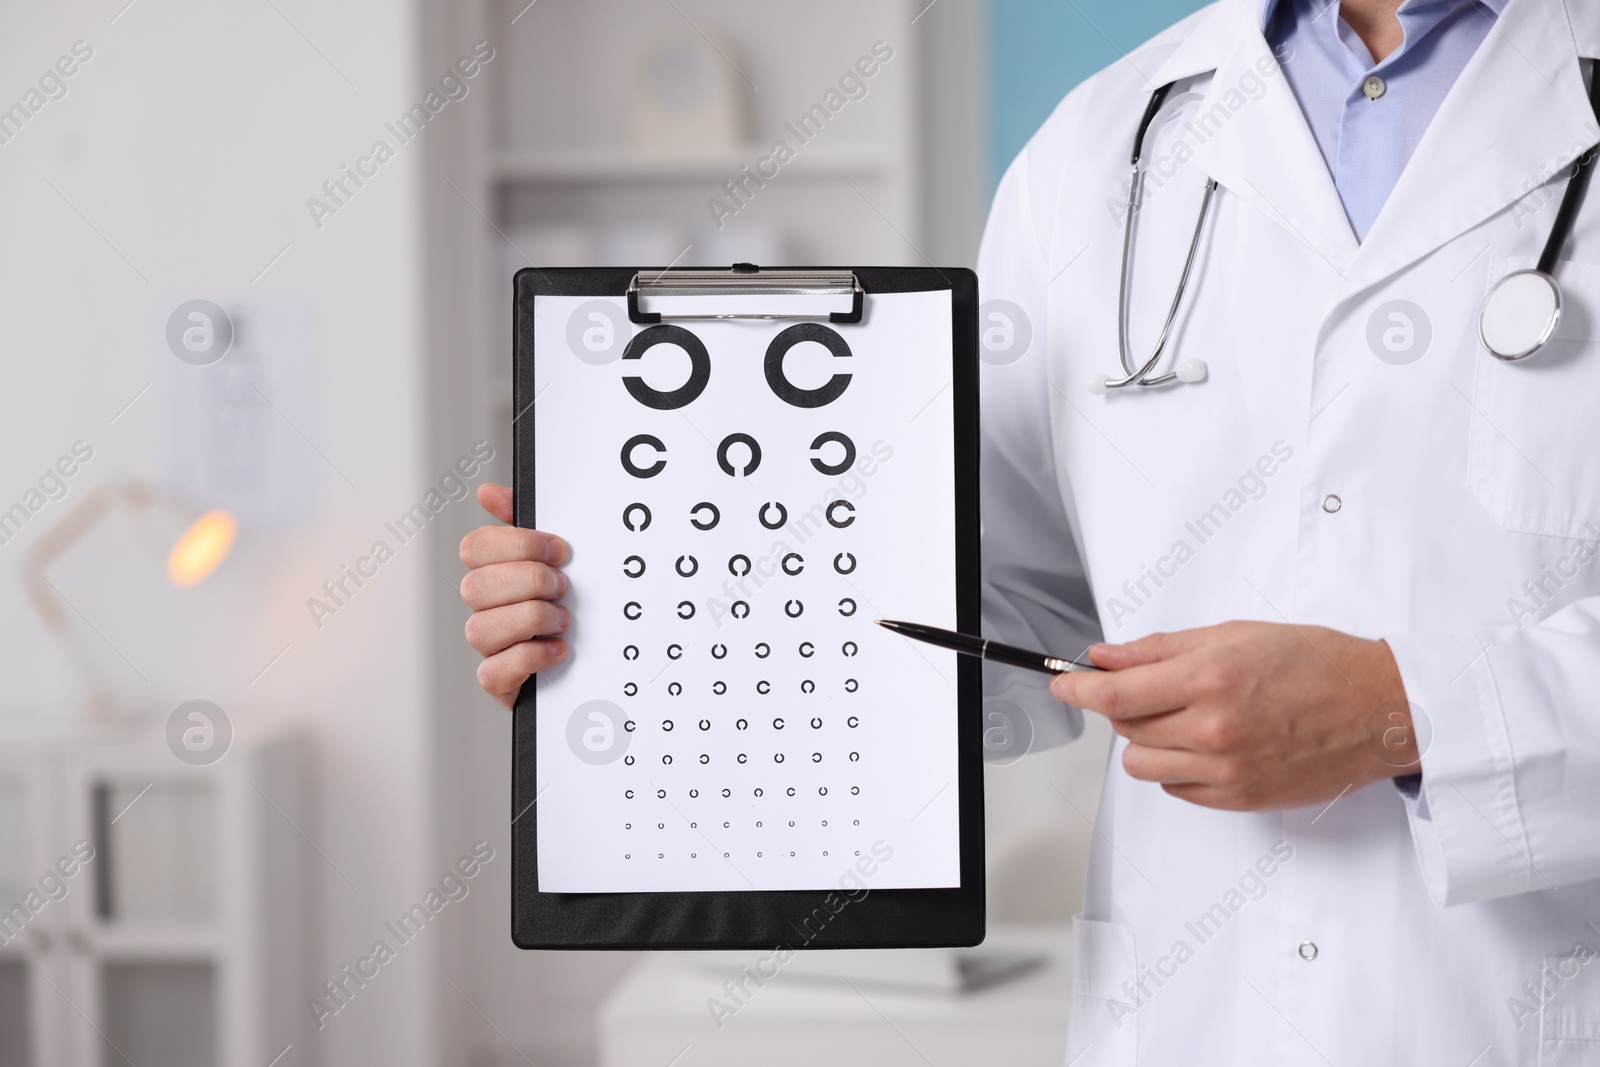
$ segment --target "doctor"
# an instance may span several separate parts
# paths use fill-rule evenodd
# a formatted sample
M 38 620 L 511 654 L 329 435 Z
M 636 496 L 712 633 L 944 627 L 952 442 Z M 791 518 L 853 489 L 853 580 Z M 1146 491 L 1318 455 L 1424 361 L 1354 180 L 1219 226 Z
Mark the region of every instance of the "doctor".
M 1549 239 L 1575 160 L 1600 139 L 1586 79 L 1600 48 L 1600 7 L 1569 1 L 1221 0 L 1070 93 L 1002 180 L 980 259 L 983 300 L 1010 300 L 1033 324 L 1029 350 L 992 359 L 983 376 L 986 626 L 996 639 L 1075 653 L 1103 627 L 1093 659 L 1116 673 L 1059 676 L 1056 697 L 1109 716 L 1117 732 L 1076 943 L 1069 1059 L 1087 1065 L 1600 1064 L 1600 424 L 1600 203 L 1582 208 L 1552 272 L 1564 301 L 1552 339 L 1526 361 L 1494 359 L 1478 335 L 1486 294 L 1512 271 L 1533 267 Z M 1217 184 L 1161 372 L 1203 359 L 1204 381 L 1089 391 L 1094 375 L 1122 378 L 1116 317 L 1129 155 L 1152 92 L 1174 82 L 1148 133 L 1127 296 L 1133 370 L 1153 351 L 1181 275 L 1208 178 Z
M 1074 89 L 1006 173 L 979 259 L 988 329 L 1016 344 L 990 348 L 983 376 L 985 617 L 989 637 L 1072 656 L 1083 648 L 1112 673 L 1061 675 L 1048 693 L 996 672 L 986 687 L 1026 706 L 1041 733 L 1086 708 L 1109 717 L 1117 734 L 1099 814 L 1083 914 L 1076 921 L 1069 1064 L 1090 1065 L 1600 1065 L 1600 205 L 1579 206 L 1566 235 L 1556 223 L 1575 163 L 1600 137 L 1586 78 L 1600 47 L 1600 9 L 1568 0 L 1220 0 Z M 563 656 L 565 543 L 548 534 L 492 526 L 463 542 L 469 640 L 485 655 L 479 682 L 509 706 L 524 678 Z M 1556 231 L 1561 315 L 1530 359 L 1495 359 L 1479 334 L 1485 299 L 1508 274 L 1534 267 Z M 1124 268 L 1130 152 L 1155 92 L 1169 84 L 1144 133 L 1132 253 Z M 1177 375 L 1162 386 L 1116 385 L 1162 350 L 1147 379 Z M 509 521 L 509 492 L 485 486 L 484 505 Z M 1118 341 L 1124 269 L 1128 351 Z

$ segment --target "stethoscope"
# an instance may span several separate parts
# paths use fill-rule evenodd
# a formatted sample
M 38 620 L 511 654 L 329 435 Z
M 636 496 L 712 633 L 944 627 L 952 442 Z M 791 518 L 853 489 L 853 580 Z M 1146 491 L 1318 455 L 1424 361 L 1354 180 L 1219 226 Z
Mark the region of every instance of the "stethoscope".
M 1553 274 L 1561 250 L 1570 236 L 1586 192 L 1598 148 L 1592 148 L 1580 157 L 1569 181 L 1550 234 L 1536 267 L 1512 272 L 1494 284 L 1485 298 L 1477 326 L 1481 343 L 1492 356 L 1507 363 L 1521 361 L 1537 353 L 1554 334 L 1562 314 L 1562 292 Z M 1204 381 L 1208 366 L 1199 358 L 1186 359 L 1170 371 L 1151 376 L 1164 354 L 1192 274 L 1200 242 L 1218 182 L 1208 177 L 1180 278 L 1162 328 L 1149 357 L 1137 368 L 1128 343 L 1128 294 L 1131 272 L 1134 220 L 1143 185 L 1142 155 L 1148 130 L 1175 82 L 1156 89 L 1139 123 L 1133 151 L 1125 217 L 1118 300 L 1118 343 L 1122 377 L 1094 374 L 1087 385 L 1095 396 L 1132 385 L 1148 387 Z M 1600 76 L 1591 77 L 1588 99 L 1600 120 Z

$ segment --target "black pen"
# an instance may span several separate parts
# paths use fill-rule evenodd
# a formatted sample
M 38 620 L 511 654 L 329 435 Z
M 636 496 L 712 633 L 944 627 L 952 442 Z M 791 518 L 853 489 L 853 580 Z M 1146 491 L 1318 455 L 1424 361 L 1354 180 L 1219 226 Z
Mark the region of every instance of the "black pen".
M 1065 672 L 1100 671 L 1098 667 L 1004 644 L 981 637 L 908 622 L 875 619 L 877 625 L 904 636 L 969 655 L 1043 673 L 1057 674 Z

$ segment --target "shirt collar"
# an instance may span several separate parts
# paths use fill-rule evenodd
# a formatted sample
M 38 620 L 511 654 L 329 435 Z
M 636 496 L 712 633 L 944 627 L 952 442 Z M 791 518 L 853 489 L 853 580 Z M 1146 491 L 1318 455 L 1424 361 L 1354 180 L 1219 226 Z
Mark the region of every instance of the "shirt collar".
M 1265 33 L 1282 0 L 1261 0 L 1260 29 Z M 1462 0 L 1403 0 L 1400 11 L 1413 10 L 1436 3 L 1454 3 Z M 1498 17 L 1503 11 L 1509 0 L 1471 0 L 1474 2 L 1481 3 Z M 1317 3 L 1336 3 L 1338 0 L 1313 0 Z M 1291 2 L 1306 2 L 1306 0 L 1287 0 Z

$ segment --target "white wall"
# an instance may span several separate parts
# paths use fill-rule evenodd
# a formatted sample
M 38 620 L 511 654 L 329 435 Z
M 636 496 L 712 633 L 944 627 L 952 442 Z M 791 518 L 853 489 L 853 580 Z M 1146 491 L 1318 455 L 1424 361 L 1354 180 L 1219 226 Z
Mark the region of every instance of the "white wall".
M 480 836 L 500 850 L 466 902 L 450 911 L 287 1063 L 584 1062 L 593 1052 L 592 1008 L 629 960 L 629 955 L 517 953 L 507 936 L 509 718 L 472 687 L 473 656 L 461 641 L 455 540 L 479 520 L 472 502 L 454 503 L 319 630 L 305 605 L 481 437 L 497 447 L 491 477 L 509 478 L 509 448 L 488 379 L 481 303 L 483 259 L 464 252 L 456 236 L 498 212 L 477 162 L 491 141 L 492 109 L 486 82 L 445 112 L 319 229 L 305 202 L 376 139 L 455 59 L 486 38 L 509 60 L 507 19 L 522 7 L 462 0 L 350 0 L 334 6 L 294 0 L 220 6 L 191 0 L 109 0 L 52 5 L 0 0 L 0 109 L 18 101 L 55 60 L 82 39 L 94 54 L 0 151 L 0 508 L 22 499 L 46 467 L 81 438 L 96 455 L 0 554 L 0 728 L 67 715 L 82 693 L 73 665 L 21 597 L 22 557 L 90 488 L 131 476 L 161 480 L 174 466 L 165 449 L 212 413 L 184 401 L 193 371 L 165 350 L 161 330 L 172 307 L 189 298 L 281 309 L 311 325 L 302 367 L 284 350 L 260 368 L 272 451 L 302 508 L 246 522 L 232 558 L 205 586 L 178 593 L 160 577 L 163 528 L 119 515 L 50 573 L 80 611 L 77 633 L 125 701 L 162 717 L 181 701 L 201 696 L 223 706 L 243 738 L 290 721 L 311 735 L 321 786 L 315 820 L 300 827 L 321 903 L 312 973 L 320 981 L 367 952 L 382 930 Z M 982 214 L 981 4 L 942 0 L 905 33 L 919 76 L 923 249 L 939 263 L 970 263 Z M 1091 815 L 1104 739 L 989 772 L 990 825 L 1000 837 L 1073 815 L 1060 793 Z
M 10 719 L 62 716 L 80 694 L 72 666 L 20 597 L 22 553 L 91 486 L 125 475 L 160 477 L 170 420 L 197 416 L 173 406 L 173 356 L 162 347 L 161 324 L 184 298 L 278 303 L 310 313 L 312 375 L 283 385 L 282 406 L 302 420 L 288 442 L 307 451 L 283 460 L 312 480 L 308 515 L 280 525 L 245 525 L 233 557 L 208 585 L 183 596 L 163 588 L 141 535 L 113 536 L 109 526 L 52 575 L 104 637 L 79 628 L 126 698 L 164 716 L 180 700 L 204 696 L 226 709 L 242 737 L 289 719 L 312 735 L 322 787 L 316 823 L 300 828 L 326 859 L 310 856 L 324 902 L 315 972 L 324 978 L 369 949 L 382 927 L 435 880 L 423 583 L 436 579 L 423 546 L 408 546 L 318 631 L 304 602 L 383 533 L 382 522 L 413 504 L 440 473 L 424 463 L 421 150 L 407 147 L 318 231 L 304 203 L 341 164 L 355 161 L 421 91 L 415 6 L 402 0 L 288 1 L 222 5 L 193 0 L 104 0 L 49 5 L 10 0 L 0 6 L 0 107 L 10 106 L 76 40 L 88 41 L 94 55 L 0 152 L 0 507 L 21 498 L 49 463 L 81 438 L 96 450 L 64 501 L 47 505 L 0 554 L 0 707 Z M 291 1062 L 419 1064 L 436 1062 L 434 945 L 421 937 Z

